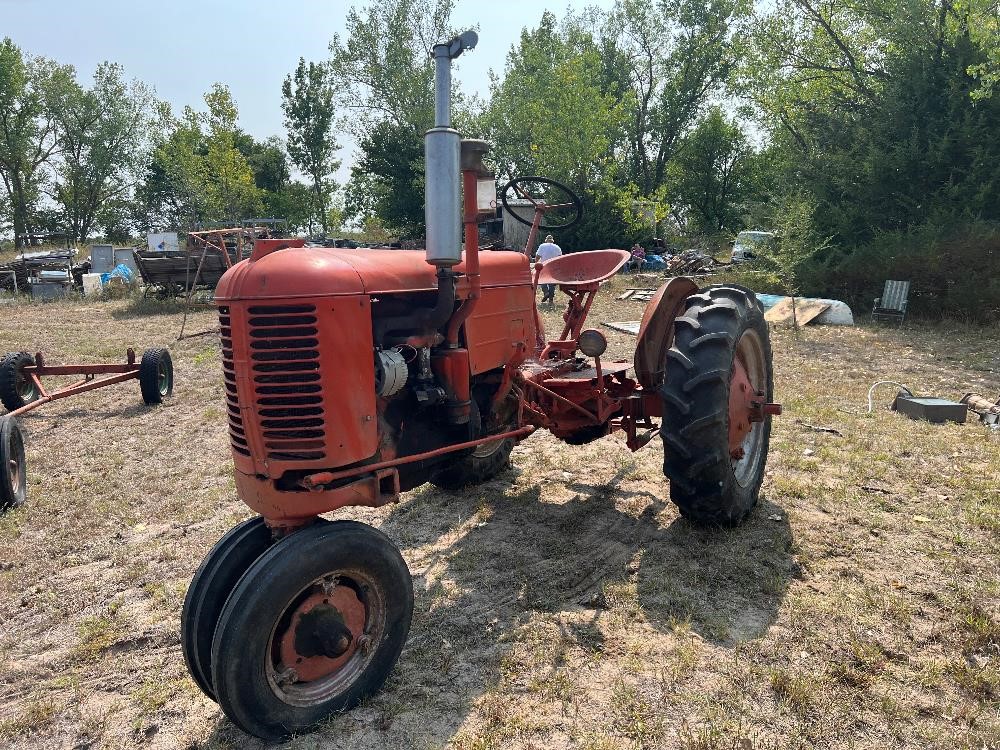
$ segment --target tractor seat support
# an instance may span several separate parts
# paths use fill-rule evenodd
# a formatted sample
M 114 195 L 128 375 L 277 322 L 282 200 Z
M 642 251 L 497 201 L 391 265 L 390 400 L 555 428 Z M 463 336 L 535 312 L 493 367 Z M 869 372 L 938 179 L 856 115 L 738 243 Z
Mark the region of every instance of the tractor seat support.
M 604 249 L 571 253 L 553 258 L 542 263 L 537 279 L 537 284 L 557 284 L 565 288 L 580 288 L 596 284 L 613 276 L 629 261 L 630 254 L 624 250 Z

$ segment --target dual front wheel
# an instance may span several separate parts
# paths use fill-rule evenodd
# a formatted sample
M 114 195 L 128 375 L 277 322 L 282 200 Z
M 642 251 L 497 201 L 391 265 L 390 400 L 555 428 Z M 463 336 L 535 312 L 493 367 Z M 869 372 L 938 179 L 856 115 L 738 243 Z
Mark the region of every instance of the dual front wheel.
M 187 593 L 182 616 L 182 644 L 186 662 L 196 683 L 241 729 L 264 739 L 278 739 L 309 728 L 330 714 L 351 708 L 381 687 L 398 658 L 408 633 L 413 607 L 412 581 L 402 556 L 386 536 L 372 527 L 352 521 L 329 522 L 322 520 L 275 543 L 261 518 L 243 522 L 222 538 L 202 563 Z

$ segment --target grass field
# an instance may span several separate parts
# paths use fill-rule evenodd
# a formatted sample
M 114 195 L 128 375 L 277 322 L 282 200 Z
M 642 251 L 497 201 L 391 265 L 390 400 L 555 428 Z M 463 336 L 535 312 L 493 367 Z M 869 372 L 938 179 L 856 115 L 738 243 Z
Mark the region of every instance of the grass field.
M 380 527 L 398 544 L 413 574 L 417 602 L 409 643 L 383 692 L 285 748 L 445 748 L 762 750 L 766 748 L 1000 748 L 1000 437 L 975 422 L 960 426 L 920 424 L 884 410 L 893 388 L 878 391 L 876 413 L 866 414 L 865 392 L 876 379 L 898 379 L 919 393 L 956 398 L 969 390 L 1000 396 L 1000 331 L 962 327 L 879 329 L 863 327 L 773 331 L 777 397 L 786 410 L 776 421 L 761 503 L 744 527 L 701 530 L 681 520 L 669 500 L 658 441 L 633 455 L 617 437 L 574 448 L 538 433 L 515 449 L 513 470 L 486 484 L 455 495 L 426 486 L 406 494 L 397 506 L 339 513 Z M 235 497 L 226 433 L 218 344 L 215 335 L 175 342 L 181 315 L 174 308 L 121 302 L 4 306 L 0 350 L 44 351 L 51 362 L 118 360 L 127 347 L 171 346 L 176 370 L 175 396 L 160 408 L 144 407 L 135 382 L 48 406 L 23 421 L 29 441 L 29 503 L 0 519 L 0 746 L 14 748 L 259 748 L 262 744 L 235 729 L 187 676 L 179 645 L 179 615 L 188 580 L 213 542 L 249 512 Z M 640 318 L 641 304 L 614 301 L 617 280 L 595 305 L 591 323 Z M 628 356 L 633 338 L 611 333 L 612 354 Z M 188 330 L 210 329 L 214 314 L 203 311 Z M 559 313 L 544 312 L 551 328 Z

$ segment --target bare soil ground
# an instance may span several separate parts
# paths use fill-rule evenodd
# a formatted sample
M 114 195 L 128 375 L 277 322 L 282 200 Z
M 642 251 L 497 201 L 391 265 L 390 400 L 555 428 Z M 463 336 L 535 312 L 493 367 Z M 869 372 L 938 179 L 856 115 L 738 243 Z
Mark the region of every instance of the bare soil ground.
M 773 331 L 777 396 L 787 411 L 776 421 L 761 505 L 741 529 L 698 529 L 679 518 L 668 498 L 658 441 L 633 455 L 617 437 L 574 448 L 538 433 L 515 449 L 514 469 L 488 484 L 456 494 L 420 487 L 391 507 L 342 513 L 382 528 L 399 545 L 413 573 L 417 603 L 409 642 L 386 688 L 366 704 L 285 745 L 289 748 L 547 748 L 684 748 L 688 750 L 788 748 L 1000 748 L 1000 437 L 974 422 L 963 426 L 922 424 L 883 410 L 893 388 L 878 393 L 879 410 L 865 414 L 865 393 L 873 380 L 899 379 L 918 392 L 956 398 L 969 389 L 1000 396 L 1000 331 L 961 327 L 878 329 L 862 327 Z M 177 375 L 174 397 L 161 408 L 146 408 L 134 382 L 49 406 L 24 420 L 29 442 L 30 502 L 0 520 L 0 746 L 15 748 L 260 748 L 262 744 L 236 730 L 188 678 L 179 648 L 179 614 L 190 577 L 214 541 L 249 512 L 235 497 L 225 426 L 218 344 L 214 335 L 175 343 L 181 317 L 175 308 L 121 301 L 0 307 L 0 350 L 45 351 L 52 362 L 117 360 L 127 347 L 171 346 Z M 617 280 L 596 304 L 591 323 L 640 318 L 641 304 L 614 301 Z M 634 338 L 610 333 L 613 354 L 627 356 Z M 204 311 L 188 330 L 212 328 L 214 315 Z M 559 313 L 544 312 L 551 328 Z

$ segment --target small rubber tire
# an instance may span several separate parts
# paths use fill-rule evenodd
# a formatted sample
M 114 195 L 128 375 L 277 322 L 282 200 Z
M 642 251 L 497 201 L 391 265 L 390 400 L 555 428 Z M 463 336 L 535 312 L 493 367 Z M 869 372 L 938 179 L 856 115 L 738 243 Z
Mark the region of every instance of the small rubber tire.
M 23 367 L 35 365 L 34 357 L 26 352 L 13 352 L 5 355 L 0 360 L 0 401 L 8 411 L 14 411 L 36 400 L 40 397 L 37 386 L 29 379 L 25 379 L 23 373 Z
M 513 439 L 508 438 L 492 443 L 485 443 L 469 453 L 446 463 L 431 476 L 430 483 L 438 488 L 452 491 L 484 482 L 499 474 L 510 466 L 510 457 L 515 444 Z
M 210 699 L 216 699 L 212 682 L 211 659 L 213 637 L 218 621 L 227 599 L 245 572 L 272 544 L 272 536 L 262 517 L 255 517 L 242 522 L 228 531 L 208 553 L 194 575 L 186 593 L 181 616 L 181 642 L 184 659 L 193 680 Z
M 24 504 L 27 498 L 24 435 L 16 418 L 4 414 L 0 419 L 0 512 L 6 511 Z
M 163 399 L 171 394 L 173 389 L 173 372 L 172 361 L 169 350 L 162 349 L 149 349 L 144 352 L 140 363 L 139 374 L 139 379 L 143 402 L 150 406 L 162 403 Z
M 352 520 L 314 525 L 293 533 L 276 543 L 249 568 L 228 599 L 217 626 L 212 649 L 212 676 L 219 704 L 228 718 L 245 732 L 265 740 L 282 740 L 308 730 L 333 713 L 349 710 L 380 689 L 397 662 L 408 633 L 413 612 L 413 589 L 411 576 L 399 551 L 381 531 Z M 350 574 L 367 576 L 377 590 L 365 589 L 385 607 L 379 620 L 381 636 L 375 640 L 356 677 L 334 695 L 296 703 L 284 701 L 268 679 L 275 630 L 304 590 L 324 576 Z
M 732 459 L 729 450 L 729 393 L 738 348 L 746 335 L 759 354 L 759 387 L 768 403 L 773 400 L 772 354 L 763 307 L 751 290 L 737 285 L 711 285 L 686 298 L 685 311 L 674 320 L 674 340 L 666 355 L 665 380 L 660 390 L 664 411 L 661 433 L 664 450 L 664 473 L 670 483 L 670 496 L 684 517 L 697 524 L 729 526 L 741 523 L 755 507 L 764 475 L 771 426 L 769 416 L 755 425 L 754 450 L 748 459 Z

